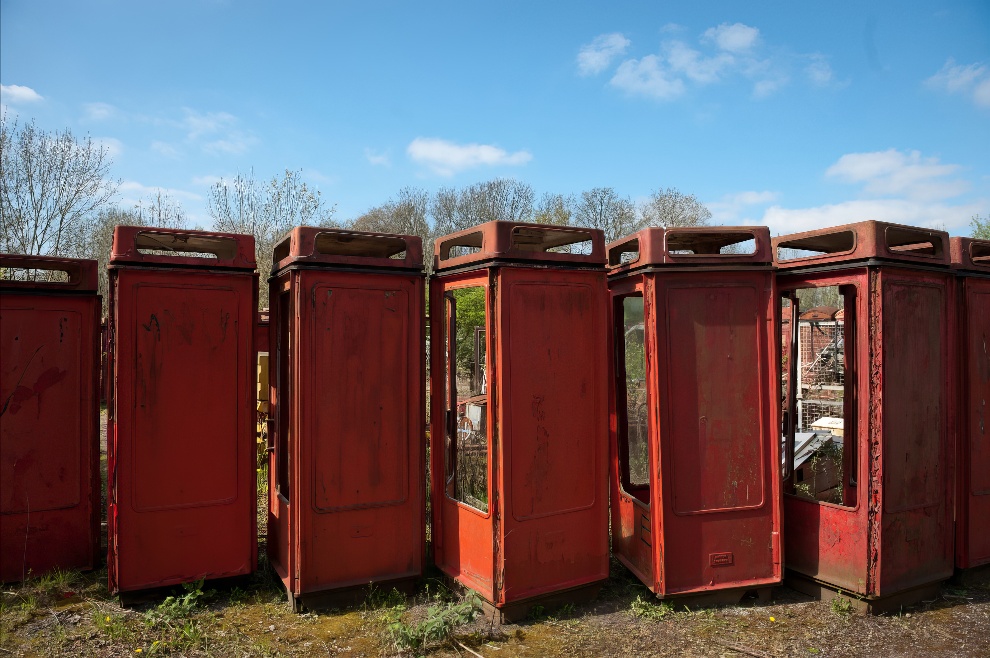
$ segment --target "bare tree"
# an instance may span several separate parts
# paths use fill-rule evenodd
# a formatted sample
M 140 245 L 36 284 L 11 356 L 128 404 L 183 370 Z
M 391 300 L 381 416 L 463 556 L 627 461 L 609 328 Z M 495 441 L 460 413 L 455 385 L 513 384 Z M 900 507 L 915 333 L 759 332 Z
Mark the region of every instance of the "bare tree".
M 185 213 L 179 202 L 170 196 L 168 192 L 162 189 L 158 189 L 149 196 L 148 200 L 139 202 L 135 207 L 135 214 L 141 219 L 138 225 L 164 228 L 181 229 L 186 227 L 187 222 Z
M 573 197 L 559 194 L 545 193 L 537 204 L 533 219 L 537 223 L 565 226 L 571 223 L 575 201 Z
M 532 187 L 525 183 L 512 179 L 498 178 L 490 181 L 473 184 L 459 191 L 452 188 L 441 188 L 435 195 L 430 207 L 430 211 L 435 221 L 434 225 L 437 235 L 443 235 L 489 221 L 528 221 L 532 219 L 534 194 Z
M 318 190 L 310 189 L 302 179 L 300 171 L 285 170 L 284 175 L 260 184 L 252 175 L 238 175 L 231 181 L 221 180 L 211 188 L 208 198 L 208 211 L 214 221 L 214 227 L 217 231 L 252 234 L 255 239 L 258 270 L 263 281 L 272 269 L 272 250 L 279 239 L 293 227 L 302 225 L 319 226 L 336 226 L 333 217 L 336 207 L 325 205 Z M 259 303 L 262 308 L 269 306 L 267 284 L 260 286 Z
M 3 113 L 0 117 L 0 251 L 18 253 L 62 256 L 74 251 L 73 244 L 81 237 L 86 218 L 106 205 L 114 195 L 120 182 L 109 179 L 111 161 L 106 148 L 96 143 L 89 136 L 78 142 L 68 129 L 50 134 L 37 128 L 34 122 L 22 126 Z
M 575 209 L 574 220 L 577 225 L 600 229 L 604 231 L 606 243 L 613 241 L 637 230 L 639 226 L 634 205 L 628 198 L 620 198 L 612 187 L 606 188 L 595 188 L 582 192 Z
M 648 201 L 643 204 L 640 209 L 641 224 L 645 226 L 660 227 L 692 227 L 708 225 L 711 218 L 711 213 L 708 208 L 693 195 L 686 195 L 680 192 L 675 188 L 657 189 L 652 193 Z
M 407 187 L 400 190 L 394 199 L 390 199 L 385 203 L 370 209 L 351 223 L 350 228 L 356 230 L 419 236 L 423 241 L 424 261 L 428 272 L 432 270 L 432 249 L 434 235 L 427 218 L 430 202 L 430 196 L 425 190 Z

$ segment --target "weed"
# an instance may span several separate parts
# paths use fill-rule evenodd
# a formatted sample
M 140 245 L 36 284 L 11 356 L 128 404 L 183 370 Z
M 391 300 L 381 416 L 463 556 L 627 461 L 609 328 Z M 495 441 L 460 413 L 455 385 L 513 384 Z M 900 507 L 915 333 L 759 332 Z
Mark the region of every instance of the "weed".
M 80 572 L 71 570 L 63 570 L 57 568 L 39 577 L 33 584 L 45 594 L 62 594 L 72 590 L 80 582 Z
M 371 585 L 364 604 L 365 613 L 375 612 L 374 617 L 380 622 L 390 625 L 400 622 L 401 615 L 406 609 L 406 596 L 394 588 L 387 592 Z
M 839 592 L 840 595 L 831 599 L 830 604 L 831 610 L 834 614 L 841 615 L 847 615 L 853 612 L 853 604 L 848 598 L 841 596 L 841 592 Z
M 659 621 L 674 612 L 673 606 L 666 602 L 654 603 L 650 601 L 643 600 L 641 596 L 637 595 L 636 599 L 631 604 L 631 610 L 637 616 L 655 621 Z
M 182 586 L 185 591 L 185 595 L 177 596 L 168 596 L 161 604 L 145 613 L 146 624 L 152 625 L 177 621 L 190 615 L 197 608 L 199 601 L 205 597 L 202 587 L 205 580 L 201 579 L 192 583 L 184 583 Z
M 450 638 L 457 627 L 470 622 L 480 613 L 482 608 L 480 599 L 475 593 L 469 593 L 462 602 L 429 607 L 425 620 L 417 624 L 409 625 L 397 620 L 389 624 L 389 632 L 398 648 L 419 650 L 433 643 L 445 642 Z
M 529 609 L 527 616 L 528 619 L 536 621 L 536 620 L 540 620 L 544 617 L 545 611 L 544 605 L 536 604 Z
M 131 635 L 131 630 L 127 627 L 126 616 L 118 614 L 108 614 L 98 609 L 93 615 L 93 621 L 98 630 L 112 640 L 125 639 Z
M 570 617 L 574 615 L 576 610 L 574 603 L 566 603 L 558 609 L 557 614 L 558 618 L 566 618 Z

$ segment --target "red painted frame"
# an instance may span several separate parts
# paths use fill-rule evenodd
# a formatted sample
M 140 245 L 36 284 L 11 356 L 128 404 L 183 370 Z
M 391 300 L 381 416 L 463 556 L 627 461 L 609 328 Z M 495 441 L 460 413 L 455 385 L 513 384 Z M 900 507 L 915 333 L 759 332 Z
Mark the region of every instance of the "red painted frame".
M 956 502 L 956 568 L 970 569 L 990 564 L 990 452 L 990 445 L 984 436 L 985 402 L 990 396 L 990 360 L 984 347 L 984 338 L 990 331 L 990 262 L 984 259 L 990 254 L 990 241 L 955 237 L 950 239 L 951 266 L 957 275 L 955 308 L 958 326 L 958 344 L 959 382 L 956 419 L 957 423 Z
M 646 492 L 627 492 L 623 484 L 620 426 L 626 410 L 619 406 L 618 360 L 622 353 L 616 344 L 610 364 L 610 417 L 612 538 L 614 555 L 660 597 L 708 594 L 725 590 L 753 590 L 781 582 L 781 509 L 777 403 L 779 363 L 774 342 L 776 315 L 774 277 L 770 262 L 770 234 L 764 226 L 687 229 L 645 229 L 608 245 L 613 343 L 622 333 L 621 301 L 632 294 L 643 297 L 649 458 L 649 503 L 642 499 Z M 749 503 L 750 489 L 733 506 L 713 502 L 744 479 L 763 492 Z M 719 253 L 720 247 L 750 241 L 753 246 L 751 253 Z M 725 324 L 731 314 L 737 321 Z
M 424 280 L 420 237 L 299 227 L 292 230 L 275 248 L 275 270 L 269 282 L 271 347 L 269 362 L 272 420 L 270 433 L 268 555 L 285 586 L 294 609 L 321 594 L 368 585 L 408 581 L 421 576 L 425 562 L 425 425 Z M 281 459 L 287 459 L 288 497 L 279 487 Z M 290 301 L 283 309 L 283 295 Z
M 899 596 L 905 603 L 913 593 L 951 577 L 953 562 L 953 444 L 951 427 L 954 395 L 954 325 L 950 311 L 953 293 L 952 275 L 948 269 L 948 236 L 944 232 L 875 222 L 864 222 L 773 239 L 779 296 L 802 287 L 847 286 L 855 293 L 852 344 L 853 385 L 850 406 L 854 428 L 845 435 L 856 440 L 856 496 L 851 507 L 810 501 L 788 494 L 789 482 L 785 481 L 785 568 L 830 588 L 839 589 L 870 601 Z M 781 260 L 780 249 L 793 246 L 822 251 L 821 255 Z M 831 253 L 837 232 L 853 236 L 853 248 Z M 884 236 L 893 234 L 901 244 L 886 243 Z
M 436 564 L 445 573 L 476 592 L 498 609 L 526 604 L 561 592 L 600 584 L 608 576 L 607 431 L 607 292 L 604 264 L 604 244 L 601 231 L 495 221 L 436 239 L 434 276 L 431 280 L 431 465 L 433 550 Z M 448 496 L 444 484 L 446 351 L 450 348 L 445 309 L 445 292 L 473 285 L 486 288 L 486 341 L 489 510 L 484 513 Z M 587 253 L 545 251 L 576 240 L 591 245 Z M 452 254 L 450 247 L 461 245 L 478 249 L 474 254 Z M 523 236 L 526 245 L 515 244 L 515 236 Z
M 0 279 L 0 582 L 11 582 L 41 575 L 54 569 L 93 569 L 99 561 L 99 370 L 101 302 L 97 290 L 97 261 L 91 260 L 0 254 L 0 269 L 15 268 L 66 272 L 68 281 L 58 282 Z
M 253 573 L 257 563 L 255 426 L 256 366 L 254 339 L 257 305 L 257 275 L 254 269 L 254 240 L 252 236 L 152 228 L 117 226 L 109 263 L 110 291 L 110 356 L 111 390 L 108 401 L 108 571 L 110 591 L 122 593 L 187 582 Z

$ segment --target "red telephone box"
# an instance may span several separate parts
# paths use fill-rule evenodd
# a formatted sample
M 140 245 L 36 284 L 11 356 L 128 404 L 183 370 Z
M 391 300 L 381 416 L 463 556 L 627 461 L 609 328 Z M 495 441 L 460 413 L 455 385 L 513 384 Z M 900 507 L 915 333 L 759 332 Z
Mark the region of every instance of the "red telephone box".
M 768 228 L 763 227 L 724 227 L 716 228 L 648 228 L 608 245 L 613 349 L 611 400 L 611 485 L 613 554 L 660 597 L 688 596 L 696 603 L 737 603 L 747 591 L 755 590 L 764 598 L 781 579 L 781 516 L 779 453 L 774 278 Z
M 956 418 L 957 429 L 956 494 L 956 568 L 969 569 L 990 565 L 990 443 L 984 435 L 985 402 L 990 396 L 990 359 L 984 345 L 985 336 L 990 333 L 990 241 L 953 237 L 950 241 L 951 263 L 957 275 L 956 302 L 956 320 L 958 328 L 958 345 L 959 385 Z
M 951 310 L 953 285 L 946 232 L 870 221 L 775 238 L 773 243 L 778 271 L 777 285 L 790 322 L 781 337 L 783 345 L 785 563 L 789 584 L 812 595 L 833 596 L 838 589 L 872 612 L 914 603 L 932 594 L 953 571 L 953 507 L 951 415 L 954 411 L 954 361 Z M 812 306 L 821 312 L 804 314 Z
M 425 462 L 423 429 L 425 412 L 424 289 L 421 240 L 417 237 L 302 227 L 293 229 L 274 249 L 274 272 L 270 281 L 271 344 L 270 371 L 272 418 L 270 431 L 268 556 L 286 587 L 293 609 L 317 607 L 357 595 L 367 584 L 409 586 L 422 574 L 425 558 Z
M 154 228 L 117 226 L 109 262 L 111 395 L 108 404 L 108 565 L 110 591 L 124 593 L 180 583 L 252 573 L 257 559 L 255 433 L 255 366 L 254 332 L 257 304 L 254 241 L 252 236 Z
M 431 384 L 432 534 L 436 566 L 477 593 L 506 621 L 525 615 L 532 605 L 592 597 L 608 575 L 607 402 L 607 295 L 603 235 L 600 230 L 505 222 L 491 222 L 436 239 L 434 276 L 431 282 Z
M 91 260 L 0 254 L 0 582 L 18 581 L 56 569 L 94 569 L 99 548 L 99 349 L 101 304 L 97 291 L 97 261 Z M 20 269 L 41 278 L 14 279 Z

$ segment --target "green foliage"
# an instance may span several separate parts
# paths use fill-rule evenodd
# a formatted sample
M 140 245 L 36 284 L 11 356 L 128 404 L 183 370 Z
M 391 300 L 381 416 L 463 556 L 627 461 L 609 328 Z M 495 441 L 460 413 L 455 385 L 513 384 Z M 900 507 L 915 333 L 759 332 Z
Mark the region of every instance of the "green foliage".
M 419 650 L 435 643 L 440 643 L 449 639 L 458 626 L 469 623 L 482 611 L 480 597 L 470 592 L 461 602 L 429 607 L 426 618 L 417 624 L 408 625 L 397 619 L 389 625 L 389 631 L 397 648 Z
M 637 595 L 636 599 L 632 602 L 631 607 L 632 612 L 637 616 L 655 621 L 660 621 L 674 612 L 674 608 L 668 603 L 664 602 L 656 603 L 649 601 L 643 600 L 641 596 Z
M 844 616 L 853 612 L 853 606 L 851 601 L 846 597 L 841 595 L 841 591 L 839 591 L 840 596 L 837 596 L 830 601 L 830 605 L 831 611 L 835 614 Z
M 179 596 L 168 596 L 161 604 L 145 613 L 145 621 L 149 626 L 160 625 L 168 625 L 184 619 L 193 613 L 199 605 L 200 600 L 205 598 L 202 587 L 205 580 L 201 579 L 192 583 L 184 583 L 182 586 L 186 593 Z
M 984 239 L 990 239 L 990 216 L 986 217 L 985 218 L 978 214 L 971 217 L 971 234 L 973 238 Z
M 111 640 L 125 639 L 129 638 L 132 634 L 131 630 L 127 627 L 127 621 L 125 616 L 121 614 L 107 614 L 102 611 L 97 611 L 93 616 L 94 624 L 100 632 L 104 634 Z
M 476 327 L 486 328 L 485 287 L 460 288 L 452 291 L 456 306 L 456 349 L 455 356 L 458 373 L 473 373 L 474 367 L 474 351 L 475 331 Z

